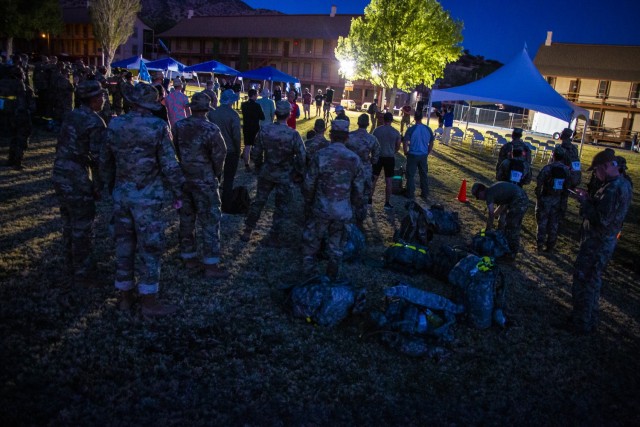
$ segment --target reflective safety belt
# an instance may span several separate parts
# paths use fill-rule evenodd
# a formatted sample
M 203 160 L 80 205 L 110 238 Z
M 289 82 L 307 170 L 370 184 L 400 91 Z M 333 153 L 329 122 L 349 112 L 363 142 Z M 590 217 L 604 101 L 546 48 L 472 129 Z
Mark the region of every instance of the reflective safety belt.
M 394 247 L 403 247 L 418 251 L 424 254 L 426 254 L 426 250 L 421 248 L 417 248 L 416 246 L 400 243 L 395 243 L 391 246 Z

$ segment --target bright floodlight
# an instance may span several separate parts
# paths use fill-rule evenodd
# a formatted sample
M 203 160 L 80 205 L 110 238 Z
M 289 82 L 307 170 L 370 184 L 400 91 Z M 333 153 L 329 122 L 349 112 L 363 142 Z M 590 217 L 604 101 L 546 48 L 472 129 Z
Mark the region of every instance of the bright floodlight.
M 343 60 L 345 61 L 340 61 L 340 73 L 344 75 L 346 79 L 350 80 L 353 76 L 355 71 L 355 62 L 352 60 Z

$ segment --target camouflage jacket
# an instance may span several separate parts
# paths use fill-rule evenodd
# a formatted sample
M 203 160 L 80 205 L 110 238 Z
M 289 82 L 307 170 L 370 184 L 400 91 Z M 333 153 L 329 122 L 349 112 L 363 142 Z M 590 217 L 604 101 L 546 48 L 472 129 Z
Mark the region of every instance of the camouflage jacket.
M 205 118 L 191 116 L 176 123 L 173 134 L 176 151 L 179 160 L 188 186 L 193 186 L 204 189 L 217 190 L 218 182 L 222 172 L 227 149 L 219 128 Z
M 371 169 L 374 164 L 378 163 L 380 155 L 380 145 L 376 137 L 369 133 L 368 133 L 366 129 L 359 129 L 349 133 L 349 138 L 345 145 L 349 149 L 358 155 L 362 162 L 364 169 Z
M 168 183 L 175 199 L 182 199 L 182 187 L 185 180 L 177 160 L 171 138 L 171 134 L 167 123 L 150 112 L 131 111 L 130 113 L 116 117 L 110 123 L 107 129 L 106 142 L 101 155 L 101 171 L 106 182 L 114 181 L 114 187 L 142 200 L 161 200 L 164 196 L 164 182 Z
M 632 188 L 629 182 L 623 176 L 620 176 L 608 181 L 598 189 L 593 197 L 588 199 L 581 204 L 580 213 L 583 219 L 582 231 L 584 232 L 583 237 L 589 238 L 610 239 L 615 237 L 621 229 L 632 199 Z
M 330 142 L 325 138 L 323 134 L 316 134 L 315 136 L 305 141 L 306 158 L 306 162 L 307 166 L 309 165 L 316 153 L 320 150 L 329 146 Z
M 304 144 L 298 132 L 279 122 L 275 122 L 261 128 L 256 138 L 254 147 L 251 152 L 251 158 L 259 171 L 259 177 L 273 182 L 282 183 L 290 182 L 294 172 L 303 174 L 305 169 L 306 155 Z
M 228 153 L 240 153 L 241 143 L 241 131 L 240 118 L 237 112 L 229 105 L 221 105 L 214 110 L 211 110 L 206 114 L 209 121 L 217 125 L 222 134 L 224 140 L 226 144 Z
M 572 143 L 570 139 L 562 140 L 561 146 L 566 152 L 564 163 L 570 168 L 571 176 L 571 180 L 570 187 L 572 188 L 577 186 L 581 181 L 581 175 L 582 177 L 581 168 L 580 157 L 578 147 Z
M 562 194 L 566 194 L 567 190 L 569 187 L 569 180 L 570 172 L 568 167 L 563 162 L 555 161 L 555 162 L 545 165 L 538 174 L 536 181 L 535 193 L 537 197 L 550 196 L 554 196 L 559 198 Z M 560 176 L 554 176 L 554 168 L 556 168 L 564 174 L 564 177 Z M 556 175 L 560 175 L 557 172 Z
M 517 139 L 506 143 L 501 148 L 498 155 L 498 160 L 496 166 L 496 171 L 498 170 L 503 161 L 507 159 L 512 157 L 512 153 L 513 149 L 517 148 L 521 148 L 523 151 L 523 156 L 527 161 L 530 165 L 532 160 L 532 156 L 531 149 L 521 139 Z
M 335 220 L 351 220 L 355 208 L 360 207 L 363 203 L 365 179 L 361 159 L 343 144 L 334 142 L 326 148 L 319 150 L 312 160 L 306 174 L 304 182 L 304 193 L 306 205 L 312 207 L 312 214 L 322 219 Z
M 516 158 L 507 158 L 502 162 L 497 171 L 495 180 L 511 182 L 520 186 L 521 187 L 530 183 L 532 179 L 531 165 L 523 158 L 518 159 Z M 521 167 L 522 171 L 519 170 Z
M 56 148 L 56 157 L 54 162 L 52 179 L 57 188 L 70 196 L 76 194 L 86 196 L 99 192 L 102 188 L 102 183 L 99 172 L 99 162 L 101 150 L 103 146 L 106 126 L 101 117 L 87 106 L 84 104 L 67 115 L 61 127 Z

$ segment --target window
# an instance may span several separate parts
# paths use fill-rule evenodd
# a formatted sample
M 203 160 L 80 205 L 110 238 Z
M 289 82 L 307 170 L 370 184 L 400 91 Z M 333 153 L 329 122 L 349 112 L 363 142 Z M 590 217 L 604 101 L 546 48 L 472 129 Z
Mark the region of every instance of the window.
M 193 46 L 193 42 L 192 39 L 187 39 L 186 43 L 186 47 L 187 51 L 191 51 Z
M 599 83 L 597 93 L 597 98 L 606 98 L 608 95 L 609 87 L 609 83 L 611 82 L 602 80 Z
M 324 79 L 329 79 L 329 65 L 326 63 L 322 63 L 321 72 L 321 78 Z
M 329 55 L 331 52 L 332 45 L 331 40 L 323 40 L 323 55 Z
M 271 41 L 271 53 L 277 53 L 278 51 L 279 46 L 279 42 L 277 38 L 272 38 Z
M 283 62 L 281 66 L 281 71 L 285 73 L 288 73 L 288 64 L 287 62 Z
M 296 38 L 293 42 L 293 54 L 300 54 L 300 48 L 301 40 L 297 39 Z
M 551 87 L 555 89 L 556 81 L 556 77 L 553 77 L 550 76 L 546 77 L 546 80 Z
M 231 40 L 231 52 L 237 52 L 239 49 L 239 39 L 235 38 Z
M 640 83 L 636 82 L 635 82 L 631 84 L 631 87 L 629 96 L 629 100 L 630 100 L 632 105 L 635 106 L 637 105 L 639 97 L 640 97 Z
M 178 38 L 177 40 L 176 38 L 176 50 L 180 51 L 182 48 L 182 39 Z
M 311 39 L 306 39 L 305 42 L 305 53 L 310 54 L 314 53 L 313 52 L 313 40 Z
M 261 49 L 263 53 L 267 53 L 269 50 L 269 39 L 267 38 L 263 38 L 262 41 L 262 49 Z
M 592 125 L 597 127 L 599 128 L 602 124 L 602 111 L 593 111 L 592 114 Z
M 569 101 L 577 101 L 579 93 L 580 87 L 580 80 L 571 80 L 569 84 L 569 90 L 567 96 L 567 97 Z
M 310 63 L 304 63 L 303 73 L 303 77 L 311 77 L 311 70 L 312 68 Z
M 292 63 L 291 66 L 291 75 L 295 76 L 296 77 L 300 75 L 299 70 L 299 64 L 297 63 Z

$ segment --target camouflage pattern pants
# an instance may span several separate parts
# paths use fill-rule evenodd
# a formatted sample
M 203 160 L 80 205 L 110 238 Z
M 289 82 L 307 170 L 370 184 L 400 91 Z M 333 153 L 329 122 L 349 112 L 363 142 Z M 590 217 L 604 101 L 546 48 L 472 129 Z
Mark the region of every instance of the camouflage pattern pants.
M 138 289 L 140 294 L 156 294 L 159 289 L 160 263 L 162 253 L 164 246 L 164 224 L 161 218 L 162 200 L 140 200 L 133 197 L 122 196 L 117 188 L 114 192 L 114 208 L 116 256 L 116 278 L 115 285 L 117 289 L 125 291 L 133 289 L 136 275 L 138 279 Z
M 602 285 L 601 276 L 614 251 L 617 242 L 616 235 L 604 239 L 599 236 L 586 236 L 582 240 L 574 266 L 572 290 L 573 308 L 573 313 L 572 317 L 574 326 L 578 332 L 585 333 L 593 332 L 596 328 L 599 320 L 599 298 Z
M 292 189 L 290 183 L 279 183 L 268 180 L 262 178 L 258 178 L 257 185 L 257 192 L 255 198 L 252 202 L 247 216 L 245 221 L 245 225 L 250 228 L 255 228 L 258 220 L 271 192 L 275 189 L 275 209 L 273 215 L 273 220 L 271 233 L 277 235 L 284 231 L 284 223 L 289 216 L 290 207 L 292 199 Z
M 548 196 L 542 196 L 538 198 L 535 211 L 535 215 L 537 223 L 537 245 L 540 246 L 546 243 L 548 247 L 553 247 L 557 241 L 558 229 L 561 207 L 561 197 L 550 195 Z
M 215 189 L 198 189 L 185 192 L 182 200 L 183 205 L 179 212 L 180 220 L 180 225 L 179 229 L 181 257 L 185 259 L 197 258 L 196 221 L 200 232 L 198 237 L 201 242 L 203 264 L 217 264 L 220 260 L 220 221 L 221 217 L 220 198 L 216 187 Z
M 355 213 L 356 219 L 360 222 L 364 221 L 366 217 L 368 201 L 372 196 L 372 165 L 370 164 L 363 166 L 364 183 L 363 202 L 361 206 L 357 208 Z
M 527 196 L 512 201 L 507 207 L 505 217 L 504 233 L 510 248 L 512 255 L 516 256 L 520 248 L 520 237 L 522 221 L 528 208 L 529 202 Z
M 329 263 L 339 267 L 343 255 L 343 251 L 346 237 L 344 232 L 346 221 L 320 219 L 316 217 L 312 217 L 306 222 L 303 234 L 303 246 L 302 250 L 303 256 L 303 267 L 306 275 L 313 272 L 316 266 L 317 260 L 317 255 L 325 238 L 327 243 Z
M 75 280 L 84 280 L 89 279 L 92 272 L 93 228 L 96 210 L 95 203 L 92 196 L 81 197 L 68 195 L 62 192 L 60 188 L 55 188 L 60 206 L 60 211 L 63 222 L 63 230 L 62 235 L 65 263 L 69 273 L 73 275 Z
M 24 155 L 24 152 L 27 148 L 32 129 L 31 119 L 29 113 L 22 114 L 8 115 L 4 114 L 0 115 L 0 128 L 5 136 L 9 137 L 10 141 L 8 157 L 8 164 L 14 166 L 21 166 Z

